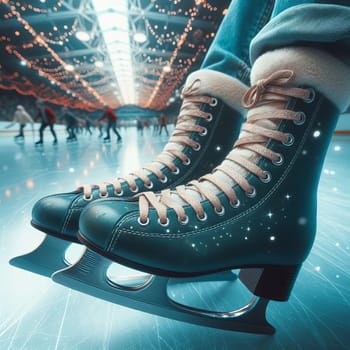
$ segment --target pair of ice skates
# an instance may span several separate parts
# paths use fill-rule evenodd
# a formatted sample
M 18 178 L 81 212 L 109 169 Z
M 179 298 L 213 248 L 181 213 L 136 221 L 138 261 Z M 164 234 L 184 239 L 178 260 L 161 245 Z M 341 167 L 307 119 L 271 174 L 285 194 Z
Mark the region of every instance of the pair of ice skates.
M 347 107 L 350 76 L 349 68 L 331 56 L 316 49 L 302 48 L 289 48 L 266 53 L 257 60 L 252 69 L 252 87 L 248 88 L 236 80 L 221 73 L 203 70 L 190 75 L 183 91 L 183 101 L 176 127 L 163 151 L 153 162 L 122 178 L 99 184 L 84 186 L 74 192 L 48 196 L 37 202 L 33 209 L 32 225 L 47 234 L 42 244 L 31 253 L 11 260 L 11 264 L 52 278 L 56 282 L 108 301 L 157 315 L 211 327 L 249 332 L 272 334 L 275 330 L 267 321 L 265 315 L 269 300 L 288 300 L 300 267 L 311 249 L 316 231 L 316 208 L 317 188 L 323 162 L 339 113 Z M 235 311 L 213 311 L 181 304 L 170 297 L 167 288 L 173 278 L 180 278 L 184 281 L 212 281 L 229 280 L 247 287 L 252 294 L 251 302 Z M 106 274 L 112 261 L 148 273 L 135 280 L 131 278 L 121 283 L 111 281 Z M 71 242 L 82 243 L 88 248 L 78 262 L 69 266 L 65 259 L 65 252 Z M 241 129 L 241 122 L 245 118 L 241 98 L 248 117 Z M 239 269 L 238 279 L 232 271 Z

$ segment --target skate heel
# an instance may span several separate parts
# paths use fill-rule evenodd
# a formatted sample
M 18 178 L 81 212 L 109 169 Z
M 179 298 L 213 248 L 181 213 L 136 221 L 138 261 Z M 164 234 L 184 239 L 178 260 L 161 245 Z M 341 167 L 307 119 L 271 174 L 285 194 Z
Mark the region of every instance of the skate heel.
M 268 299 L 280 301 L 287 301 L 293 287 L 301 265 L 283 266 L 279 266 L 273 265 L 260 268 L 254 268 L 240 269 L 239 278 L 248 289 L 255 295 Z

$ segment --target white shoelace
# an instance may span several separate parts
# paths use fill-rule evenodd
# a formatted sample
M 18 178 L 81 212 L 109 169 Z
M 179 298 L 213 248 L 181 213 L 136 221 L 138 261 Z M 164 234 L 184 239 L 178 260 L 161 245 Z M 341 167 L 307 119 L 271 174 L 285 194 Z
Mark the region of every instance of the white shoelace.
M 182 92 L 183 102 L 177 120 L 176 127 L 166 146 L 160 154 L 151 162 L 140 169 L 130 172 L 128 175 L 100 183 L 83 185 L 78 189 L 83 189 L 85 199 L 89 201 L 92 197 L 92 190 L 99 187 L 100 196 L 104 197 L 108 196 L 107 186 L 113 185 L 115 194 L 119 196 L 123 195 L 122 184 L 125 181 L 130 187 L 131 191 L 136 193 L 139 190 L 135 179 L 141 179 L 147 189 L 151 189 L 153 186 L 148 176 L 151 173 L 155 174 L 160 181 L 164 183 L 168 181 L 160 169 L 167 166 L 174 174 L 179 174 L 179 169 L 175 166 L 173 161 L 178 157 L 186 165 L 190 164 L 188 157 L 183 153 L 184 147 L 188 146 L 198 150 L 200 145 L 189 137 L 192 132 L 197 132 L 205 136 L 207 129 L 195 123 L 200 118 L 211 121 L 213 117 L 210 113 L 207 113 L 200 110 L 200 106 L 204 104 L 214 105 L 218 102 L 215 98 L 201 95 L 193 95 L 192 88 L 197 82 L 195 79 L 191 84 L 185 87 Z
M 159 218 L 159 222 L 163 225 L 167 225 L 170 221 L 167 217 L 167 209 L 171 208 L 176 212 L 179 222 L 185 224 L 188 220 L 183 205 L 191 205 L 199 220 L 206 220 L 206 215 L 200 201 L 207 199 L 213 206 L 217 214 L 223 215 L 224 209 L 217 195 L 218 192 L 223 192 L 229 200 L 232 206 L 239 206 L 239 200 L 231 184 L 237 184 L 249 195 L 254 195 L 255 190 L 241 173 L 251 173 L 259 177 L 264 181 L 268 182 L 270 174 L 262 169 L 249 157 L 243 156 L 246 151 L 254 155 L 253 159 L 261 156 L 277 163 L 281 160 L 282 155 L 275 153 L 266 147 L 267 141 L 271 139 L 286 143 L 290 142 L 290 135 L 265 126 L 273 124 L 282 120 L 290 120 L 298 122 L 304 117 L 301 112 L 296 112 L 281 108 L 270 110 L 262 108 L 255 113 L 254 108 L 269 105 L 285 105 L 290 97 L 305 99 L 310 98 L 310 90 L 287 86 L 294 77 L 293 71 L 283 70 L 271 74 L 268 78 L 260 80 L 248 90 L 243 98 L 243 106 L 251 110 L 247 122 L 243 125 L 241 136 L 236 142 L 233 149 L 222 164 L 214 169 L 212 173 L 205 175 L 198 180 L 192 181 L 188 184 L 179 186 L 174 190 L 165 190 L 158 194 L 151 192 L 139 194 L 139 204 L 140 212 L 139 223 L 145 225 L 149 222 L 148 214 L 151 207 L 155 208 Z

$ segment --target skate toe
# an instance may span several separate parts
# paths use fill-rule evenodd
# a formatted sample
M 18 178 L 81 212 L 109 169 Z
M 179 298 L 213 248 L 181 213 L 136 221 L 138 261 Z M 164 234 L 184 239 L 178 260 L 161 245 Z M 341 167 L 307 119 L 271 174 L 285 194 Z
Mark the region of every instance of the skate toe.
M 44 197 L 35 204 L 32 210 L 32 225 L 36 228 L 46 233 L 73 241 L 77 241 L 76 236 L 78 226 L 79 212 L 71 209 L 72 203 L 77 196 L 77 193 L 67 193 L 65 194 L 57 194 Z
M 120 222 L 122 222 L 125 215 L 130 214 L 138 209 L 137 202 L 121 202 L 117 200 L 97 200 L 87 206 L 81 213 L 79 221 L 79 231 L 78 238 L 83 242 L 95 250 L 102 251 L 100 250 L 106 251 L 113 240 Z

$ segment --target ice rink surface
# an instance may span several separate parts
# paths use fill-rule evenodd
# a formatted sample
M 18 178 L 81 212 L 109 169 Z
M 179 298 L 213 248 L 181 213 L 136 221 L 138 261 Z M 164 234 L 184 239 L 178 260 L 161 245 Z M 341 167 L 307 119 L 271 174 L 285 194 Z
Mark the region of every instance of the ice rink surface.
M 288 302 L 269 302 L 266 318 L 278 329 L 273 336 L 226 331 L 193 325 L 156 316 L 133 310 L 68 289 L 46 278 L 12 266 L 7 262 L 13 257 L 30 251 L 38 245 L 45 235 L 30 226 L 31 210 L 35 202 L 45 195 L 73 190 L 81 184 L 94 183 L 120 176 L 146 163 L 159 153 L 167 141 L 167 136 L 152 136 L 152 130 L 145 130 L 144 135 L 139 135 L 135 128 L 120 129 L 124 142 L 117 144 L 113 134 L 111 143 L 106 145 L 98 137 L 98 130 L 93 135 L 79 134 L 77 143 L 66 143 L 64 130 L 58 132 L 58 146 L 53 146 L 51 134 L 46 130 L 44 147 L 36 148 L 33 143 L 37 138 L 27 131 L 24 143 L 14 143 L 14 133 L 0 131 L 0 350 L 51 350 L 148 349 L 176 350 L 193 349 L 209 350 L 256 349 L 288 349 L 346 350 L 350 348 L 350 136 L 334 136 L 328 152 L 320 182 L 318 200 L 318 232 L 314 246 L 300 273 Z M 240 289 L 234 290 L 234 282 L 202 282 L 179 287 L 176 293 L 180 299 L 190 299 L 198 305 L 226 310 L 237 307 L 245 296 Z M 300 174 L 300 181 L 307 174 Z

